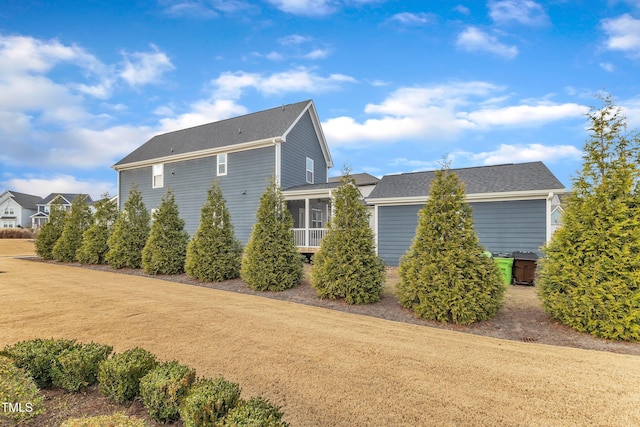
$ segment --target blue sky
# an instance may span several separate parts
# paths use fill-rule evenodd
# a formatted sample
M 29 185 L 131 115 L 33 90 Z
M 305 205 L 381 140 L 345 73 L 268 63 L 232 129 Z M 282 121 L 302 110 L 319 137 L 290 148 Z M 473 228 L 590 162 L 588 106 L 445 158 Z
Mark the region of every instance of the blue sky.
M 106 191 L 116 194 L 116 174 L 111 165 L 156 134 L 309 99 L 315 102 L 336 167 L 329 174 L 338 175 L 343 165 L 375 175 L 439 168 L 438 162 L 448 155 L 453 168 L 542 160 L 568 188 L 580 164 L 589 107 L 600 105 L 594 95 L 605 90 L 625 112 L 631 129 L 640 127 L 640 0 L 492 0 L 488 1 L 310 0 L 214 0 L 100 1 L 0 0 L 0 187 L 43 196 L 51 192 L 89 192 L 94 198 Z

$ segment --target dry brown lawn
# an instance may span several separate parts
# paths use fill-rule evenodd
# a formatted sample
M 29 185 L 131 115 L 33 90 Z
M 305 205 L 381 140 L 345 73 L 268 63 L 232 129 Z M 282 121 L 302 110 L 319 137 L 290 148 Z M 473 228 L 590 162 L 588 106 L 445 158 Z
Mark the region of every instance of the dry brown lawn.
M 640 357 L 636 356 L 504 340 L 379 319 L 283 301 L 154 279 L 16 259 L 7 255 L 33 253 L 26 242 L 10 248 L 0 240 L 0 347 L 31 337 L 56 337 L 108 343 L 120 351 L 139 345 L 165 359 L 177 359 L 196 368 L 200 376 L 223 376 L 242 385 L 244 397 L 261 395 L 281 406 L 292 426 L 545 425 L 590 425 L 623 426 L 640 425 Z

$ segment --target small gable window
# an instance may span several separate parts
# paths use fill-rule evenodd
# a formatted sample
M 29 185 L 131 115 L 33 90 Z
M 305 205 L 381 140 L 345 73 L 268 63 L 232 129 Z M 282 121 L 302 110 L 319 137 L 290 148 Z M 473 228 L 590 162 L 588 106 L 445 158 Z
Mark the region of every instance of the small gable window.
M 162 164 L 156 164 L 152 166 L 152 188 L 162 188 L 164 184 L 164 178 L 163 180 L 164 172 L 164 165 Z
M 306 158 L 306 182 L 312 184 L 314 183 L 314 160 L 309 158 Z
M 217 155 L 217 176 L 223 176 L 227 175 L 227 153 L 222 153 Z

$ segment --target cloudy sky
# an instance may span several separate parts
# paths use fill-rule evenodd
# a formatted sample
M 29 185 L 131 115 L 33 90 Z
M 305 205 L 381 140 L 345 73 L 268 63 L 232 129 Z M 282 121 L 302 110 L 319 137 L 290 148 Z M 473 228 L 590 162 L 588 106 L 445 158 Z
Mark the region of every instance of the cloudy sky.
M 106 191 L 116 193 L 116 172 L 110 167 L 153 135 L 308 99 L 315 102 L 336 166 L 329 174 L 338 175 L 343 165 L 375 175 L 439 168 L 438 162 L 447 155 L 453 168 L 542 160 L 568 188 L 580 164 L 588 108 L 599 105 L 595 95 L 605 91 L 624 109 L 631 129 L 640 127 L 640 0 L 460 0 L 409 1 L 389 0 L 70 0 L 62 2 L 43 0 L 0 0 L 0 190 L 9 189 L 44 196 L 51 192 L 87 192 L 96 197 Z

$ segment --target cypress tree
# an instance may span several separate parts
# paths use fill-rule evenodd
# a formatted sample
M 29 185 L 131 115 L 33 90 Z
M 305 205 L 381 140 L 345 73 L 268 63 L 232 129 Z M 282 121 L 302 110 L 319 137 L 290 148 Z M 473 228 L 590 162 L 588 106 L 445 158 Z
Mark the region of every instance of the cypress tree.
M 64 262 L 72 262 L 76 260 L 76 253 L 82 243 L 83 233 L 87 230 L 91 223 L 92 219 L 92 213 L 87 201 L 87 195 L 77 195 L 72 201 L 70 213 L 66 217 L 64 227 L 62 233 L 53 248 L 52 253 L 54 259 Z
M 640 219 L 638 186 L 640 174 L 638 163 L 639 136 L 637 131 L 628 133 L 626 119 L 619 108 L 614 105 L 609 95 L 600 97 L 602 104 L 601 108 L 592 108 L 588 116 L 590 122 L 589 137 L 585 144 L 582 169 L 574 180 L 572 190 L 565 207 L 562 226 L 554 235 L 544 250 L 545 256 L 540 265 L 537 288 L 545 309 L 554 318 L 578 331 L 587 332 L 602 338 L 632 340 L 640 340 Z
M 185 269 L 188 276 L 204 282 L 217 282 L 232 279 L 239 276 L 242 257 L 242 250 L 240 242 L 235 238 L 233 226 L 230 220 L 230 215 L 228 210 L 218 182 L 214 181 L 208 191 L 207 198 L 201 209 L 199 228 L 193 236 L 188 246 L 185 264 Z
M 403 256 L 399 269 L 400 280 L 397 290 L 399 300 L 402 305 L 412 310 L 420 317 L 445 323 L 468 324 L 489 318 L 496 314 L 501 305 L 505 290 L 497 265 L 492 259 L 483 255 L 484 250 L 475 232 L 471 208 L 465 201 L 464 185 L 446 164 L 443 170 L 437 171 L 431 186 L 429 198 L 420 212 L 416 235 L 408 252 Z
M 189 237 L 188 233 L 184 229 L 185 222 L 179 215 L 178 208 L 172 190 L 167 190 L 158 209 L 153 213 L 152 222 L 148 239 L 142 251 L 142 267 L 147 274 L 179 274 L 184 272 L 185 260 Z
M 60 197 L 57 197 L 50 205 L 49 217 L 47 222 L 41 227 L 36 239 L 35 246 L 37 255 L 44 259 L 50 260 L 54 258 L 52 252 L 55 245 L 63 231 L 67 213 L 63 205 Z
M 261 198 L 254 227 L 249 241 L 244 251 L 241 268 L 241 276 L 247 285 L 256 290 L 267 291 L 279 291 L 291 288 L 299 283 L 303 274 L 303 261 L 294 244 L 293 228 L 293 218 L 288 210 L 280 189 L 273 178 Z
M 320 250 L 313 256 L 314 263 L 311 273 L 311 282 L 320 298 L 344 298 L 348 304 L 365 304 L 379 301 L 385 279 L 385 269 L 382 261 L 375 252 L 374 234 L 369 225 L 369 215 L 366 207 L 361 200 L 362 196 L 353 177 L 345 170 L 339 186 L 334 193 L 334 214 L 328 225 L 329 232 L 322 240 Z
M 105 257 L 108 250 L 108 246 L 107 241 L 113 230 L 114 225 L 119 213 L 117 205 L 111 200 L 109 194 L 105 193 L 102 198 L 94 204 L 95 210 L 93 217 L 93 222 L 83 235 L 82 244 L 76 254 L 77 260 L 83 264 L 102 264 L 106 262 Z
M 117 269 L 125 267 L 134 268 L 141 268 L 142 250 L 146 243 L 149 233 L 149 226 L 150 216 L 143 202 L 141 194 L 135 184 L 130 189 L 128 198 L 114 225 L 114 229 L 107 241 L 109 249 L 105 257 L 108 264 Z

